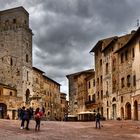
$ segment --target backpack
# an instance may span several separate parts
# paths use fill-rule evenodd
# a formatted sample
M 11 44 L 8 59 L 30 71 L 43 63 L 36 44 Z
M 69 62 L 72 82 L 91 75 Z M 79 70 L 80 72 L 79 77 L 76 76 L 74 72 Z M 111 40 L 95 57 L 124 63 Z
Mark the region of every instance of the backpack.
M 41 118 L 40 112 L 39 114 L 38 112 L 35 116 L 35 119 L 37 119 Z

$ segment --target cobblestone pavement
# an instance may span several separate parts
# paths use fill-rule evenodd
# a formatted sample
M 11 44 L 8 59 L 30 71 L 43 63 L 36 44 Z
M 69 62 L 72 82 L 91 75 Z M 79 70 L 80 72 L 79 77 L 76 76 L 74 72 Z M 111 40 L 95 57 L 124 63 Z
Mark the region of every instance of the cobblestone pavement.
M 100 129 L 95 129 L 95 122 L 64 122 L 46 121 L 42 121 L 41 124 L 41 130 L 37 133 L 34 129 L 35 122 L 33 121 L 30 122 L 30 130 L 20 130 L 20 121 L 18 120 L 4 120 L 0 119 L 0 140 L 140 140 L 140 121 L 103 121 L 102 123 L 103 127 Z

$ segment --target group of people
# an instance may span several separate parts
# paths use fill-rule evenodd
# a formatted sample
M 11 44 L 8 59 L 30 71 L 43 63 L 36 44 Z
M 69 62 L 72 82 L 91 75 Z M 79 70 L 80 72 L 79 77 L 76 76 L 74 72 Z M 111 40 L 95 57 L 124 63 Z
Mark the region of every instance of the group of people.
M 34 113 L 33 108 L 29 107 L 31 108 L 25 108 L 24 106 L 18 110 L 18 116 L 21 121 L 21 127 L 19 128 L 23 129 L 26 128 L 24 129 L 29 130 L 29 123 L 31 119 L 34 119 L 36 123 L 35 126 L 35 131 L 40 130 L 40 125 L 41 117 L 43 116 L 44 112 L 43 108 L 42 110 L 39 108 L 36 109 Z M 26 125 L 25 127 L 25 123 L 26 121 Z
M 36 108 L 35 112 L 34 113 L 33 108 L 26 108 L 23 106 L 22 108 L 18 109 L 18 116 L 21 121 L 21 129 L 22 129 L 26 128 L 24 129 L 29 130 L 29 123 L 32 118 L 34 119 L 36 123 L 35 126 L 35 131 L 40 130 L 40 126 L 41 118 L 44 114 L 45 110 L 44 109 Z M 97 112 L 95 116 L 95 124 L 96 122 L 95 128 L 99 128 L 99 129 L 101 128 L 100 119 L 101 121 L 101 116 L 99 112 Z M 25 123 L 26 121 L 26 125 L 25 127 Z

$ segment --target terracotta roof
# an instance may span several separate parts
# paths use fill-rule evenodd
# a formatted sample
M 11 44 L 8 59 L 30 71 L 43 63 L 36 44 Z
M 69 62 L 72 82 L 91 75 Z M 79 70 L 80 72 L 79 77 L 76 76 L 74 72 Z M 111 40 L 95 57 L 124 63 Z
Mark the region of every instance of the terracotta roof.
M 119 47 L 118 48 L 116 51 L 117 52 L 127 45 L 129 42 L 130 44 L 130 40 L 131 42 L 136 35 L 137 34 L 140 32 L 140 27 L 137 31 L 133 31 L 129 34 L 124 35 L 119 37 L 116 36 L 104 39 L 98 41 L 96 45 L 94 46 L 90 52 L 94 52 L 95 51 L 97 47 L 101 47 L 101 51 L 103 51 L 107 48 L 108 48 L 110 44 L 114 41 L 116 41 L 117 42 Z
M 8 89 L 15 90 L 16 92 L 16 88 L 9 85 L 3 84 L 5 83 L 0 83 L 0 87 L 1 86 Z
M 29 15 L 29 14 L 25 9 L 23 6 L 18 6 L 20 7 L 16 7 L 8 9 L 1 11 L 0 10 L 0 14 L 5 14 L 9 12 L 9 13 L 17 11 L 19 11 L 19 10 L 24 12 L 28 17 Z
M 45 73 L 45 72 L 35 67 L 31 67 L 34 68 L 32 69 L 42 74 Z
M 43 75 L 43 77 L 56 84 L 60 86 L 62 85 L 52 79 L 45 75 Z
M 118 37 L 118 42 L 117 40 L 118 45 L 118 49 L 115 51 L 117 52 L 121 50 L 123 48 L 124 48 L 125 45 L 131 40 L 134 35 L 134 33 L 130 33 L 132 34 L 123 35 L 125 36 Z
M 90 52 L 94 52 L 96 48 L 100 46 L 101 47 L 101 51 L 103 51 L 107 48 L 106 47 L 110 46 L 108 45 L 111 44 L 112 41 L 117 38 L 117 36 L 113 36 L 115 37 L 106 38 L 98 41 L 96 45 L 94 46 Z
M 67 78 L 71 76 L 77 76 L 81 74 L 92 73 L 96 72 L 93 70 L 95 69 L 90 69 L 88 70 L 82 71 L 75 73 L 67 75 L 66 76 Z
M 119 37 L 116 36 L 114 37 L 108 38 L 103 40 L 102 47 L 102 51 L 104 51 L 109 45 L 109 44 L 113 43 L 111 42 L 115 40 Z

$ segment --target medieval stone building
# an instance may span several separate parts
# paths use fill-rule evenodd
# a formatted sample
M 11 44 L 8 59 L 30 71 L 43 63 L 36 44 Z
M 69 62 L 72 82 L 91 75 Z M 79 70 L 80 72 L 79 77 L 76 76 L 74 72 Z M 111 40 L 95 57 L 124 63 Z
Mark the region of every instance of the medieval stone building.
M 61 111 L 60 109 L 61 113 L 61 117 L 60 120 L 67 120 L 68 112 L 68 101 L 66 99 L 66 94 L 64 93 L 60 93 L 61 105 Z
M 137 31 L 133 31 L 129 34 L 121 36 L 115 36 L 108 38 L 103 39 L 98 41 L 96 45 L 91 49 L 90 53 L 94 53 L 95 65 L 95 72 L 91 72 L 88 76 L 86 71 L 75 73 L 76 74 L 66 75 L 69 81 L 69 85 L 70 113 L 74 115 L 78 115 L 78 120 L 88 120 L 88 116 L 84 115 L 87 113 L 86 111 L 90 111 L 94 112 L 98 111 L 107 119 L 127 119 L 140 120 L 140 62 L 139 64 L 140 56 L 140 28 L 138 28 Z M 93 81 L 93 85 L 91 84 Z
M 87 70 L 75 73 L 68 75 L 67 76 L 69 83 L 69 108 L 70 114 L 74 115 L 78 117 L 78 120 L 88 120 L 88 115 L 93 113 L 94 107 L 95 109 L 94 94 L 95 94 L 93 89 L 94 85 L 92 87 L 92 85 L 94 82 L 94 70 L 92 69 L 88 70 Z M 93 91 L 93 93 L 90 92 Z M 88 77 L 91 76 L 90 78 Z
M 140 84 L 139 83 L 139 67 L 140 51 L 140 29 L 136 30 L 138 31 L 133 31 L 129 34 L 122 36 L 118 37 L 116 36 L 98 41 L 91 51 L 95 53 L 95 64 L 96 92 L 96 102 L 98 102 L 98 96 L 103 96 L 102 102 L 100 102 L 101 106 L 97 108 L 106 119 L 115 119 L 119 118 L 124 119 L 131 119 L 140 120 L 139 103 L 140 105 L 139 95 L 140 97 L 139 88 Z
M 9 10 L 0 11 L 0 64 L 1 62 L 0 69 L 0 82 L 8 86 L 16 89 L 17 91 L 17 95 L 18 97 L 22 97 L 24 102 L 26 101 L 26 96 L 27 96 L 32 93 L 32 42 L 32 31 L 29 26 L 29 15 L 27 11 L 22 7 L 18 7 L 18 8 L 9 9 Z
M 3 119 L 8 113 L 13 120 L 17 116 L 17 112 L 16 110 L 20 107 L 24 106 L 28 107 L 30 106 L 34 108 L 41 107 L 45 108 L 46 117 L 50 119 L 55 118 L 61 118 L 60 107 L 61 109 L 60 100 L 60 84 L 45 75 L 43 71 L 36 68 L 32 66 L 32 37 L 33 33 L 29 26 L 29 13 L 22 7 L 16 7 L 18 8 L 7 9 L 9 10 L 0 11 L 0 64 L 1 62 L 0 69 L 0 115 Z
M 33 108 L 40 107 L 44 107 L 45 109 L 46 114 L 46 118 L 49 120 L 53 120 L 57 119 L 58 120 L 61 116 L 60 109 L 61 111 L 60 94 L 60 84 L 48 77 L 47 77 L 43 71 L 35 67 L 33 67 L 33 96 L 30 97 L 30 104 Z

